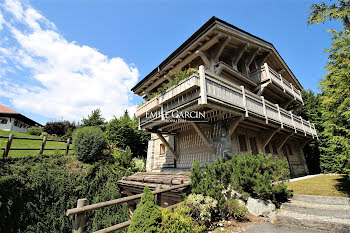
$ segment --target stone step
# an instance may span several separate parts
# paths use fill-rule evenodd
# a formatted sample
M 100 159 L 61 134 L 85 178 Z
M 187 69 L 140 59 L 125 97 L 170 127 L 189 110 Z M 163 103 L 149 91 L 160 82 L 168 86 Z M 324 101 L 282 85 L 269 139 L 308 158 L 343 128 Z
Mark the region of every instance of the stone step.
M 288 226 L 296 226 L 294 225 L 300 226 L 327 231 L 332 232 L 342 232 L 340 233 L 350 232 L 350 219 L 338 218 L 339 217 L 319 215 L 304 213 L 296 212 L 284 209 L 280 209 L 277 214 L 277 218 L 280 224 Z
M 317 203 L 313 203 L 301 201 L 295 200 L 293 199 L 288 202 L 284 203 L 283 203 L 282 207 L 285 206 L 291 206 L 309 208 L 321 209 L 330 210 L 339 210 L 350 211 L 350 205 L 335 205 L 324 203 L 323 204 Z
M 305 195 L 293 195 L 293 200 L 305 202 L 310 203 L 316 204 L 314 203 L 320 204 L 337 205 L 341 205 L 350 206 L 350 198 L 342 197 L 333 197 L 323 196 Z
M 324 217 L 332 216 L 332 217 L 344 219 L 348 219 L 350 225 L 350 211 L 348 210 L 340 210 L 328 209 L 316 208 L 316 206 L 312 208 L 308 208 L 296 206 L 287 205 L 283 205 L 281 209 L 296 213 L 304 214 L 309 215 L 326 216 Z

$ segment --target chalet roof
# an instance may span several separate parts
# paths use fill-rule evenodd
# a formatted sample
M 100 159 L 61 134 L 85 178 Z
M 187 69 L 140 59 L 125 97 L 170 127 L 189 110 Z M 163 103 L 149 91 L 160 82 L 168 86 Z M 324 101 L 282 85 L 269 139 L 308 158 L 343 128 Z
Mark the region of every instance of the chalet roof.
M 201 27 L 172 53 L 160 64 L 152 71 L 134 86 L 131 90 L 134 92 L 149 80 L 155 75 L 161 71 L 162 71 L 164 67 L 168 64 L 180 54 L 191 44 L 199 37 L 210 29 L 214 24 L 218 23 L 222 24 L 249 37 L 253 38 L 263 44 L 268 45 L 273 51 L 281 62 L 300 88 L 302 88 L 302 86 L 283 59 L 277 51 L 273 45 L 273 44 L 256 36 L 245 31 L 225 21 L 213 16 Z
M 9 108 L 1 104 L 0 105 L 0 117 L 12 117 L 22 121 L 28 124 L 33 126 L 35 125 L 42 126 L 41 124 L 25 116 L 20 113 Z

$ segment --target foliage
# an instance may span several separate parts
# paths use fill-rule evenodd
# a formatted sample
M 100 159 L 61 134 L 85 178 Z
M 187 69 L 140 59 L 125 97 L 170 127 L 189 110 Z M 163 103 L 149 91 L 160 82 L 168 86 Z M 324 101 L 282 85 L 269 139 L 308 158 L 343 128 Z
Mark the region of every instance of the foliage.
M 60 137 L 65 135 L 66 134 L 68 130 L 73 131 L 76 127 L 75 123 L 73 121 L 72 123 L 68 121 L 53 121 L 51 122 L 47 122 L 45 126 L 43 131 L 48 133 L 50 135 L 56 135 Z
M 0 211 L 1 215 L 0 224 L 0 232 L 71 232 L 73 224 L 74 217 L 66 217 L 64 214 L 68 208 L 75 208 L 77 199 L 84 197 L 88 199 L 88 204 L 119 198 L 121 196 L 116 183 L 121 177 L 130 174 L 124 173 L 108 164 L 102 164 L 89 168 L 76 161 L 74 157 L 68 156 L 61 156 L 55 157 L 52 156 L 48 157 L 36 157 L 12 160 L 10 159 L 0 161 Z M 128 220 L 128 212 L 125 205 L 118 205 L 86 214 L 87 218 L 85 232 L 91 232 Z M 74 170 L 69 168 L 74 166 Z
M 183 205 L 180 205 L 180 206 L 174 209 L 174 211 L 167 209 L 162 209 L 162 223 L 160 227 L 157 231 L 157 232 L 164 233 L 179 233 L 177 232 L 184 233 L 191 232 L 193 233 L 202 232 L 205 230 L 205 226 L 201 226 L 190 216 L 191 214 L 191 210 L 190 208 Z
M 124 114 L 121 118 L 116 118 L 116 117 L 109 122 L 106 128 L 106 136 L 109 142 L 113 143 L 116 146 L 120 148 L 125 148 L 129 146 L 134 157 L 140 157 L 145 158 L 147 153 L 147 148 L 149 137 L 144 131 L 138 130 L 138 119 L 134 116 L 132 120 L 126 110 Z
M 192 217 L 201 225 L 206 225 L 210 223 L 211 222 L 214 215 L 217 211 L 217 207 L 218 203 L 214 198 L 208 196 L 204 196 L 201 194 L 191 194 L 186 198 L 185 202 L 185 206 L 189 208 L 190 208 L 191 216 Z
M 230 193 L 225 193 L 222 191 L 232 189 L 242 194 L 246 199 L 249 195 L 251 196 L 271 200 L 275 202 L 285 201 L 291 194 L 287 189 L 284 183 L 278 181 L 289 179 L 289 169 L 286 159 L 280 159 L 271 155 L 272 154 L 266 155 L 262 153 L 255 155 L 249 153 L 241 155 L 234 155 L 230 160 L 223 162 L 219 156 L 212 164 L 206 166 L 201 170 L 198 162 L 195 162 L 191 170 L 191 177 L 192 193 L 201 194 L 213 197 L 214 199 L 218 201 L 220 209 L 224 209 Z
M 322 124 L 323 130 L 320 134 L 322 144 L 320 144 L 321 158 L 321 170 L 324 172 L 336 172 L 340 173 L 345 172 L 350 173 L 350 81 L 349 77 L 350 69 L 350 25 L 349 21 L 350 13 L 350 4 L 349 0 L 337 0 L 328 6 L 324 3 L 311 5 L 311 12 L 308 23 L 313 24 L 323 23 L 327 20 L 333 20 L 340 21 L 343 27 L 338 31 L 334 30 L 330 30 L 332 42 L 331 48 L 325 51 L 329 54 L 327 68 L 328 72 L 319 84 L 321 88 L 321 93 L 320 110 L 322 114 Z
M 151 99 L 155 97 L 165 93 L 166 91 L 172 87 L 177 85 L 178 84 L 183 80 L 189 77 L 194 73 L 198 71 L 198 68 L 189 68 L 185 70 L 179 70 L 175 72 L 170 72 L 169 75 L 171 79 L 172 80 L 158 88 L 156 92 L 152 93 L 151 97 L 150 97 Z
M 82 121 L 82 126 L 96 126 L 100 127 L 104 132 L 106 127 L 107 122 L 105 120 L 102 116 L 100 109 L 96 109 L 91 112 L 91 113 L 87 118 L 83 118 Z
M 73 145 L 76 153 L 80 161 L 87 162 L 95 162 L 99 160 L 103 157 L 103 151 L 107 146 L 107 141 L 103 132 L 99 127 L 93 126 L 89 126 L 85 127 L 79 128 L 73 133 Z
M 26 133 L 31 135 L 40 136 L 43 131 L 43 127 L 29 127 L 31 128 L 27 128 Z
M 134 211 L 130 225 L 128 229 L 128 232 L 157 232 L 157 230 L 160 226 L 162 222 L 162 213 L 160 207 L 155 204 L 154 196 L 153 195 L 148 186 L 147 188 L 147 185 L 144 189 L 144 193 L 139 204 L 137 206 L 136 210 Z
M 140 158 L 133 158 L 132 160 L 132 164 L 134 168 L 135 172 L 142 172 L 146 171 L 146 163 L 144 159 Z
M 248 212 L 248 211 L 245 205 L 241 203 L 236 199 L 229 199 L 227 202 L 227 211 L 229 215 L 237 220 L 243 220 L 245 216 Z

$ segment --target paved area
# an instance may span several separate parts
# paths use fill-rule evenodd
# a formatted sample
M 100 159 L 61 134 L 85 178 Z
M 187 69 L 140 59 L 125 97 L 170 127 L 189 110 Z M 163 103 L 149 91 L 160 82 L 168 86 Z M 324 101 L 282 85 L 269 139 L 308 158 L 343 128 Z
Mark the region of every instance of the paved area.
M 290 202 L 284 203 L 278 211 L 277 216 L 278 221 L 276 223 L 262 222 L 255 225 L 248 229 L 245 233 L 290 233 L 308 233 L 306 232 L 315 233 L 333 232 L 342 233 L 350 232 L 350 198 L 331 197 L 304 195 L 294 195 Z

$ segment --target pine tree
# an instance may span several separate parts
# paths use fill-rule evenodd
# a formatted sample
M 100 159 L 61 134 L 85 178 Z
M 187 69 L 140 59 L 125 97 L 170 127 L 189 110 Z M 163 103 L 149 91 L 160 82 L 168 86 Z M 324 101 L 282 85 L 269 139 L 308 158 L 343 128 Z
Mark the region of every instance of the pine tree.
M 313 24 L 323 23 L 327 20 L 335 20 L 340 21 L 343 27 L 338 31 L 334 30 L 330 30 L 332 41 L 332 47 L 326 51 L 329 55 L 327 67 L 328 72 L 319 85 L 322 93 L 320 110 L 322 113 L 323 126 L 324 130 L 321 134 L 324 144 L 320 146 L 321 154 L 321 169 L 325 172 L 346 172 L 350 173 L 350 76 L 350 34 L 350 0 L 336 0 L 334 4 L 328 5 L 324 3 L 311 5 L 311 12 L 308 23 Z
M 136 210 L 134 211 L 130 225 L 128 229 L 128 232 L 136 232 L 134 233 L 142 232 L 149 233 L 153 232 L 157 232 L 157 230 L 160 226 L 162 221 L 162 213 L 160 207 L 155 204 L 154 196 L 153 195 L 148 186 L 147 188 L 147 185 L 144 189 L 144 193 L 139 204 L 137 206 Z

